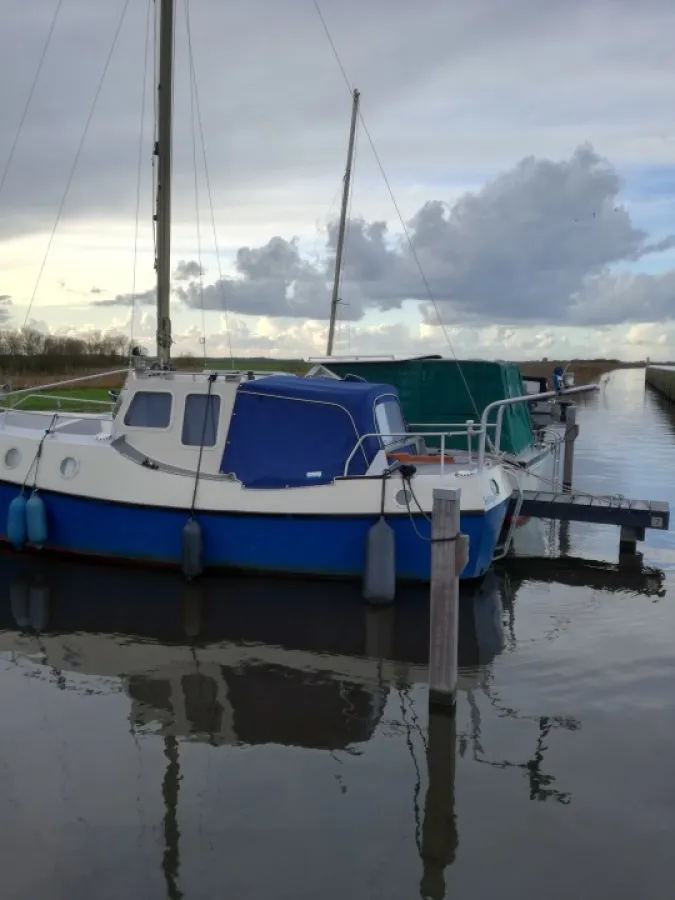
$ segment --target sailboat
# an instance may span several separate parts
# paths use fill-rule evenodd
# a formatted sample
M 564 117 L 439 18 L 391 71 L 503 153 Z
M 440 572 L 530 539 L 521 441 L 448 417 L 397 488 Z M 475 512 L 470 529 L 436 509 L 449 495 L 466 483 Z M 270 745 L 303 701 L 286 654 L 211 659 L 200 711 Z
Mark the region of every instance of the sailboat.
M 225 370 L 177 372 L 171 362 L 170 277 L 171 219 L 171 172 L 174 39 L 174 0 L 159 0 L 159 36 L 157 162 L 157 355 L 154 361 L 135 348 L 124 386 L 110 417 L 7 410 L 0 412 L 0 538 L 18 549 L 34 549 L 181 568 L 189 578 L 213 568 L 345 578 L 362 578 L 372 528 L 386 529 L 394 551 L 380 562 L 394 580 L 428 581 L 430 573 L 432 496 L 437 488 L 461 489 L 461 529 L 469 538 L 469 558 L 460 576 L 464 579 L 482 577 L 491 565 L 514 487 L 500 458 L 488 452 L 488 425 L 468 424 L 436 432 L 409 430 L 395 386 L 340 378 L 320 371 L 309 377 Z M 467 443 L 466 453 L 444 451 L 459 434 Z M 430 437 L 438 442 L 438 448 L 426 446 Z

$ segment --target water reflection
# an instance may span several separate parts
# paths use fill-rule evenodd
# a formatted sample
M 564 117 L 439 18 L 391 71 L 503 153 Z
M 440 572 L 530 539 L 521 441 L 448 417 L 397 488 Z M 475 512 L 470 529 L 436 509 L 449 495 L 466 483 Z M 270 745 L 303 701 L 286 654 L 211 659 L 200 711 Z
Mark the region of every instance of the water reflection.
M 182 753 L 191 744 L 212 748 L 268 746 L 303 748 L 330 754 L 360 755 L 380 735 L 402 736 L 414 774 L 411 803 L 422 874 L 419 886 L 421 897 L 444 898 L 448 867 L 455 861 L 462 833 L 455 802 L 456 756 L 480 766 L 523 773 L 530 801 L 570 804 L 572 792 L 559 782 L 546 754 L 556 731 L 577 732 L 583 725 L 578 717 L 525 712 L 501 700 L 494 676 L 495 660 L 518 649 L 518 596 L 523 585 L 538 581 L 658 597 L 662 594 L 663 573 L 645 568 L 626 573 L 616 565 L 546 560 L 539 567 L 514 560 L 508 569 L 496 569 L 476 588 L 463 592 L 460 617 L 459 691 L 470 712 L 467 728 L 451 716 L 436 713 L 427 723 L 426 710 L 413 700 L 416 688 L 427 683 L 428 603 L 424 587 L 405 590 L 396 605 L 384 610 L 364 607 L 357 586 L 209 578 L 188 586 L 172 574 L 111 569 L 56 560 L 5 555 L 0 557 L 0 653 L 32 662 L 56 689 L 93 693 L 90 683 L 80 688 L 73 675 L 116 680 L 128 701 L 128 721 L 132 734 L 162 740 L 164 758 L 161 779 L 163 851 L 159 864 L 169 900 L 187 895 L 183 877 L 185 828 L 181 829 Z M 494 721 L 534 727 L 531 750 L 526 758 L 494 748 Z M 491 735 L 486 736 L 481 703 L 491 716 Z

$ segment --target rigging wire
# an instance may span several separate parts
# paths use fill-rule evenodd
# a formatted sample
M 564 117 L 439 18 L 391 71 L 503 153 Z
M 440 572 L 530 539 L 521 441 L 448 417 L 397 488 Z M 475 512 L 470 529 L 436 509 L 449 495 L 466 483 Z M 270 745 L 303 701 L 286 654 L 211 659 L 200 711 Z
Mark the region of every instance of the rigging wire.
M 133 261 L 133 272 L 131 301 L 129 348 L 130 353 L 133 346 L 136 308 L 136 288 L 140 208 L 143 159 L 145 114 L 148 77 L 148 66 L 150 35 L 150 25 L 154 0 L 148 0 L 143 69 L 143 80 L 140 119 L 140 128 L 138 154 L 138 167 L 137 174 L 135 224 Z
M 25 329 L 32 309 L 56 232 L 85 142 L 86 138 L 110 64 L 129 5 L 130 0 L 125 0 L 112 41 L 93 100 L 70 172 L 53 227 L 24 319 L 23 327 Z
M 199 195 L 197 160 L 197 143 L 195 129 L 196 125 L 195 116 L 195 85 L 194 68 L 192 60 L 192 48 L 189 6 L 188 0 L 184 0 L 184 7 L 189 57 L 190 81 L 190 96 L 191 130 L 194 180 L 196 226 L 199 275 L 199 290 L 201 313 L 202 333 L 201 342 L 203 349 L 203 355 L 205 364 L 207 357 L 205 308 L 204 304 L 203 281 Z
M 41 54 L 36 71 L 20 120 L 0 181 L 0 195 L 5 185 L 6 178 L 12 162 L 29 109 L 54 32 L 58 17 L 63 4 L 63 0 L 58 0 L 46 39 Z
M 479 410 L 456 354 L 435 298 L 416 251 L 392 188 L 360 107 L 359 106 L 358 116 L 395 210 L 410 250 L 424 285 L 427 294 L 434 308 L 437 319 L 449 348 L 452 354 L 472 405 L 477 416 L 479 416 Z M 313 5 L 320 20 L 324 31 L 349 92 L 353 94 L 353 89 L 340 56 L 320 7 L 318 0 L 312 0 Z
M 221 293 L 223 313 L 224 317 L 227 337 L 231 368 L 235 366 L 232 345 L 232 339 L 223 278 L 222 263 L 220 255 L 211 187 L 201 111 L 199 98 L 198 83 L 191 42 L 191 35 L 188 33 L 188 46 L 190 66 L 194 83 L 194 91 L 195 105 L 204 165 L 205 180 L 209 202 L 210 215 L 215 249 L 218 273 L 218 283 Z M 185 0 L 185 4 L 188 9 L 188 17 L 190 0 Z

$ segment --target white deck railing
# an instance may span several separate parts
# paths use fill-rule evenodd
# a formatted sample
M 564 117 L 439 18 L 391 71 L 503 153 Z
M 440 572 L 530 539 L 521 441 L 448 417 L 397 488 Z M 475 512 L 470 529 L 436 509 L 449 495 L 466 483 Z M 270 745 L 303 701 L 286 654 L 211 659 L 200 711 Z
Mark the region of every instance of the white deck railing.
M 451 431 L 400 432 L 396 433 L 374 432 L 362 435 L 347 458 L 343 472 L 344 477 L 348 475 L 350 464 L 366 440 L 373 438 L 380 440 L 388 438 L 393 439 L 396 445 L 403 446 L 407 444 L 416 443 L 427 438 L 434 437 L 440 438 L 439 461 L 442 475 L 444 473 L 446 457 L 446 449 L 456 450 L 456 448 L 446 447 L 446 439 L 453 437 L 468 437 L 468 462 L 472 462 L 472 455 L 471 438 L 481 433 L 479 429 L 474 422 L 468 422 L 466 427 Z M 385 452 L 395 452 L 395 446 L 390 447 L 384 446 Z M 489 424 L 486 428 L 493 428 L 495 424 Z

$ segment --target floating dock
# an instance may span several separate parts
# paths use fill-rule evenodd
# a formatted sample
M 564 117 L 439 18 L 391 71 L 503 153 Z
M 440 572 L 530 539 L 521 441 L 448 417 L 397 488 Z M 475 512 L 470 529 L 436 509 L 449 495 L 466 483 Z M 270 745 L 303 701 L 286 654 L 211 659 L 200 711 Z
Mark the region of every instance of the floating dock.
M 669 504 L 663 501 L 597 497 L 581 493 L 538 491 L 523 491 L 519 514 L 528 517 L 611 525 L 643 531 L 647 529 L 668 530 L 670 513 Z M 512 502 L 514 510 L 518 501 L 518 497 L 514 495 Z

